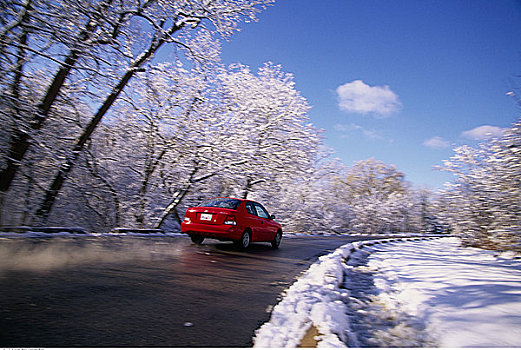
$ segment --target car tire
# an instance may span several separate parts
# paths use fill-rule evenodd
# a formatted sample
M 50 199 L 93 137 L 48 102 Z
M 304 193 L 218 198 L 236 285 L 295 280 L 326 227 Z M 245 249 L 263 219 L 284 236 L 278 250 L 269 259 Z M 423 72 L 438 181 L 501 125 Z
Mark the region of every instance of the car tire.
M 240 250 L 245 250 L 250 246 L 251 240 L 251 234 L 249 231 L 245 231 L 242 235 L 240 240 L 236 241 L 236 244 Z
M 196 244 L 202 244 L 203 240 L 204 242 L 204 237 L 199 235 L 190 235 L 191 241 Z
M 282 238 L 282 232 L 278 231 L 275 236 L 273 240 L 271 243 L 272 248 L 277 249 L 279 248 Z

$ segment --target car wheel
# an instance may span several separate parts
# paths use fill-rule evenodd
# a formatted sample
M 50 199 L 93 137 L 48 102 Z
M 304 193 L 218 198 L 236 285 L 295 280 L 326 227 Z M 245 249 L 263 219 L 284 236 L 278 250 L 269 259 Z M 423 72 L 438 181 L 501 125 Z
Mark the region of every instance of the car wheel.
M 271 240 L 271 244 L 274 249 L 277 249 L 280 245 L 282 237 L 282 233 L 279 231 L 278 231 L 275 236 L 273 240 L 272 242 Z
M 236 242 L 237 246 L 241 249 L 243 249 L 243 250 L 248 248 L 251 242 L 251 234 L 249 231 L 245 231 L 242 236 L 240 240 Z
M 202 244 L 203 240 L 204 242 L 204 237 L 199 235 L 190 235 L 191 241 L 196 244 Z

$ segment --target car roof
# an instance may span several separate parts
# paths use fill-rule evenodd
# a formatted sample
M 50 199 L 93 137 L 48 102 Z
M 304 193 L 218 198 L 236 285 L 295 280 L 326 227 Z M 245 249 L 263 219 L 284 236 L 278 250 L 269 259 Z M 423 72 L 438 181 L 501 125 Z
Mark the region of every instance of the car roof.
M 218 198 L 231 199 L 242 201 L 246 201 L 257 202 L 257 201 L 249 199 L 244 199 L 232 197 L 217 196 L 219 197 L 210 197 L 207 199 L 214 199 Z
M 219 196 L 221 197 L 211 197 L 207 198 L 207 200 L 214 199 L 230 199 L 242 201 L 245 201 L 245 199 L 236 198 L 232 197 L 225 197 Z
M 213 199 L 220 199 L 218 198 L 225 199 L 229 199 L 238 200 L 242 202 L 252 202 L 260 204 L 260 202 L 253 200 L 249 199 L 245 199 L 230 197 L 224 197 L 220 196 L 222 197 L 212 197 L 208 198 L 208 200 Z

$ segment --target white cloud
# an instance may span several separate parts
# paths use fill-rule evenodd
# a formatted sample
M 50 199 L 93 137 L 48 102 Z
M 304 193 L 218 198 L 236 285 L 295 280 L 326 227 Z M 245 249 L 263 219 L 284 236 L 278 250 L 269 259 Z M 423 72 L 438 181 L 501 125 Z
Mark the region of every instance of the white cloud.
M 485 140 L 490 139 L 496 137 L 501 137 L 507 129 L 494 126 L 486 125 L 482 125 L 484 126 L 477 127 L 473 129 L 462 132 L 461 136 L 469 139 L 478 140 Z
M 445 141 L 442 137 L 436 136 L 431 138 L 424 141 L 423 145 L 428 147 L 430 148 L 441 149 L 450 147 L 450 142 L 446 140 Z
M 341 111 L 363 114 L 374 113 L 381 116 L 387 116 L 400 110 L 402 106 L 397 94 L 394 93 L 387 85 L 383 86 L 369 86 L 359 79 L 340 86 L 336 89 L 338 100 L 338 104 Z
M 392 144 L 393 140 L 392 139 L 388 139 L 379 132 L 373 129 L 367 129 L 360 125 L 352 123 L 350 124 L 342 124 L 338 123 L 334 125 L 334 130 L 338 131 L 343 133 L 342 138 L 346 138 L 354 132 L 361 132 L 365 137 L 376 140 L 380 140 L 387 141 Z
M 349 124 L 342 124 L 338 123 L 334 125 L 334 130 L 341 132 L 349 132 L 355 130 L 359 130 L 363 129 L 363 127 L 359 125 L 353 123 Z

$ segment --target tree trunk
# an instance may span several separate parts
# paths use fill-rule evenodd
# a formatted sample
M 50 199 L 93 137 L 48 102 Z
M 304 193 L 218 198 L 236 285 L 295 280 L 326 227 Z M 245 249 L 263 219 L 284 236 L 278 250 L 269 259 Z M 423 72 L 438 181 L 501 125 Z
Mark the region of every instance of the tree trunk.
M 139 228 L 144 228 L 144 224 L 146 201 L 146 196 L 148 189 L 151 177 L 154 173 L 157 167 L 160 163 L 163 158 L 166 154 L 168 150 L 167 148 L 163 148 L 155 160 L 146 162 L 145 171 L 145 175 L 141 184 L 140 190 L 138 192 L 138 197 L 139 202 L 138 207 L 138 212 L 136 218 Z
M 246 184 L 243 190 L 242 199 L 247 199 L 247 197 L 249 193 L 251 190 L 252 184 L 250 179 L 248 176 L 246 183 Z
M 83 42 L 87 41 L 97 28 L 97 21 L 90 20 L 87 24 L 84 30 L 81 31 L 78 37 L 78 47 L 72 49 L 67 57 L 60 67 L 46 93 L 41 103 L 37 106 L 36 111 L 30 122 L 30 128 L 33 132 L 41 129 L 48 115 L 50 110 L 71 70 L 78 60 L 80 52 L 79 47 Z M 30 145 L 30 134 L 26 131 L 18 131 L 11 141 L 9 147 L 9 152 L 7 158 L 6 167 L 0 171 L 0 192 L 7 192 Z M 103 10 L 107 8 L 113 0 L 109 0 L 104 4 L 100 5 L 100 17 Z M 30 1 L 28 1 L 26 14 L 27 16 L 31 6 Z
M 173 214 L 177 221 L 180 226 L 181 220 L 178 213 L 177 213 L 176 209 L 179 204 L 184 198 L 188 192 L 191 186 L 191 184 L 186 188 L 178 191 L 174 197 L 174 198 L 164 210 L 154 226 L 154 229 L 160 229 L 169 215 Z
M 17 54 L 18 57 L 16 67 L 14 73 L 14 79 L 10 89 L 13 100 L 14 108 L 12 113 L 16 116 L 20 116 L 21 110 L 19 105 L 20 93 L 20 87 L 23 75 L 23 70 L 26 57 L 26 52 L 25 47 L 27 43 L 28 33 L 25 29 L 22 29 L 22 33 L 19 40 L 20 44 Z M 4 173 L 3 168 L 0 177 L 0 226 L 3 222 L 2 213 L 4 199 L 7 188 L 3 189 L 7 184 L 7 180 L 10 183 L 15 174 L 11 170 Z M 25 11 L 19 22 L 22 23 L 29 21 L 29 12 L 31 8 L 31 0 L 29 0 L 24 7 Z M 14 161 L 19 152 L 20 151 L 16 150 L 12 155 L 16 157 L 12 159 L 10 151 L 10 155 L 7 159 L 7 164 L 6 171 L 10 166 L 14 165 Z M 15 136 L 11 139 L 12 141 L 16 140 L 20 137 L 20 133 L 17 129 Z
M 92 165 L 87 157 L 86 162 L 87 168 L 92 176 L 96 178 L 104 184 L 108 189 L 109 194 L 112 198 L 114 205 L 114 217 L 113 224 L 112 228 L 120 226 L 120 203 L 116 189 L 112 185 L 109 181 L 99 174 L 95 161 L 95 157 L 91 154 L 89 150 L 87 151 L 92 160 Z M 91 144 L 89 142 L 89 147 Z
M 140 55 L 131 65 L 97 112 L 78 139 L 75 144 L 72 152 L 72 156 L 68 157 L 64 164 L 62 164 L 51 185 L 46 192 L 41 205 L 36 214 L 42 224 L 46 222 L 56 199 L 68 175 L 74 166 L 83 148 L 103 118 L 130 80 L 143 64 L 147 62 L 163 44 L 169 36 L 181 28 L 173 24 L 169 31 L 159 37 L 155 37 L 147 50 Z
M 199 169 L 197 161 L 194 169 L 191 173 L 188 180 L 188 185 L 183 189 L 177 192 L 174 198 L 164 210 L 154 226 L 155 229 L 160 229 L 167 217 L 172 213 L 180 225 L 181 220 L 176 210 L 177 207 L 184 198 L 194 184 L 201 182 L 216 175 L 225 169 L 235 166 L 241 165 L 248 162 L 246 161 L 239 161 L 234 163 L 228 164 L 217 170 L 213 172 L 194 179 L 194 177 Z
M 247 199 L 247 197 L 251 191 L 254 185 L 258 184 L 259 183 L 267 181 L 265 179 L 261 179 L 252 181 L 250 177 L 248 177 L 247 180 L 246 184 L 243 190 L 242 199 Z

